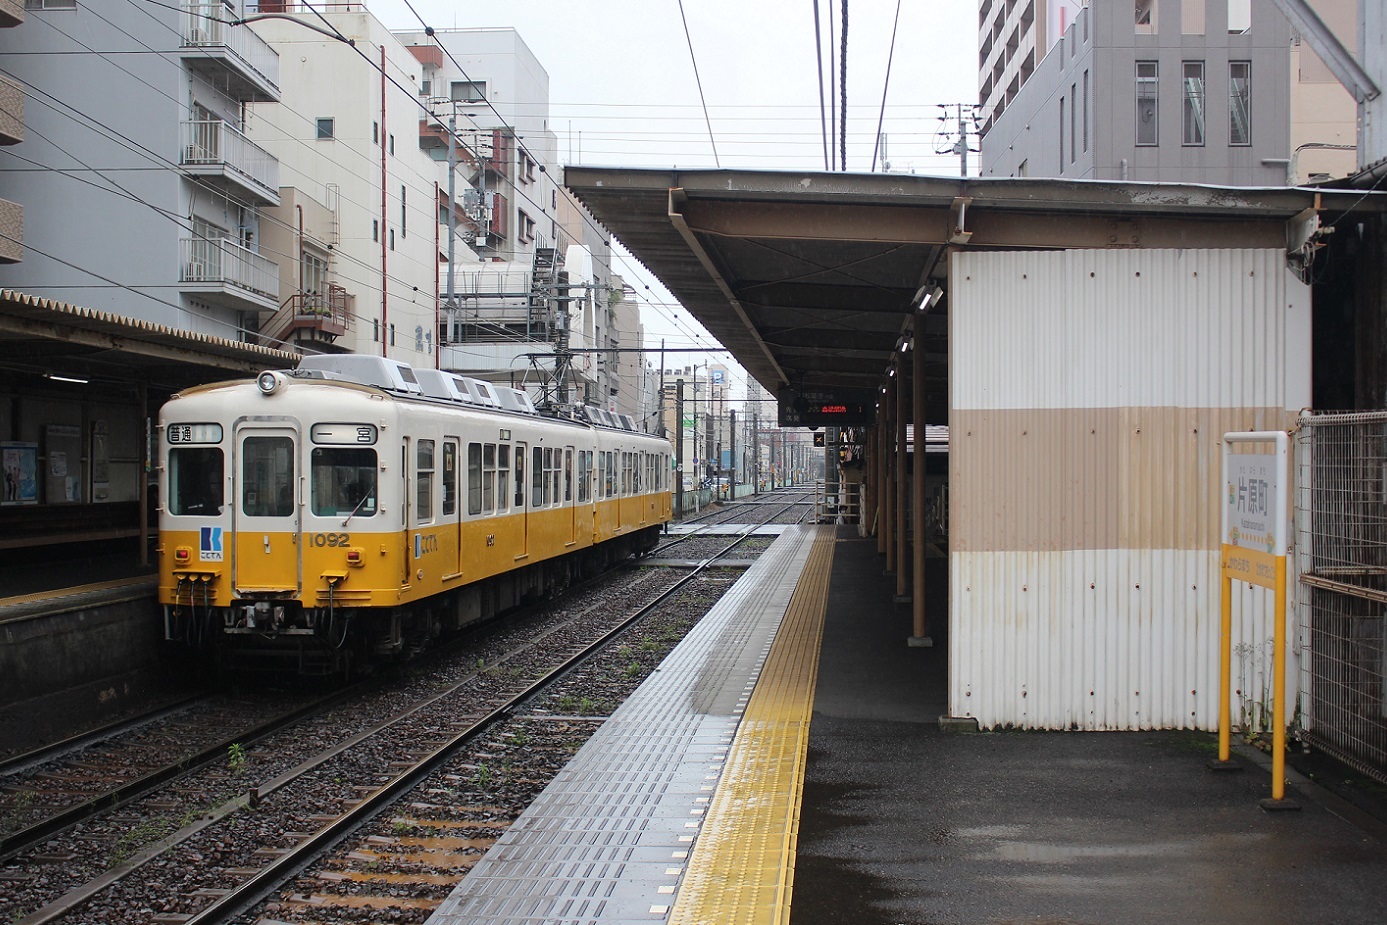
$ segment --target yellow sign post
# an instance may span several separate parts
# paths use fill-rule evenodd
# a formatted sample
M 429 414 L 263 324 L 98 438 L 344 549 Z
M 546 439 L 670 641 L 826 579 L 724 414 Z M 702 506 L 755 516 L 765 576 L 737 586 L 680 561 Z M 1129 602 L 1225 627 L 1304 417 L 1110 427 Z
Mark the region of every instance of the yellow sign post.
M 1222 518 L 1219 755 L 1216 767 L 1230 767 L 1231 689 L 1232 582 L 1240 581 L 1270 589 L 1274 591 L 1272 798 L 1261 802 L 1266 809 L 1293 809 L 1299 806 L 1285 798 L 1286 674 L 1286 586 L 1288 542 L 1289 436 L 1284 430 L 1225 433 L 1222 460 Z M 1234 445 L 1248 443 L 1274 444 L 1274 454 L 1248 454 L 1231 452 Z

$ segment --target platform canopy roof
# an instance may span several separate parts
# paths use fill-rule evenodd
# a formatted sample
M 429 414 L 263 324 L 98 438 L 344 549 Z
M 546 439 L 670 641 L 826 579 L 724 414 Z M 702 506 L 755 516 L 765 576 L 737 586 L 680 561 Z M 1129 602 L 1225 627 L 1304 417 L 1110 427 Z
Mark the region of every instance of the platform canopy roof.
M 252 376 L 264 369 L 294 368 L 299 361 L 299 354 L 245 342 L 202 334 L 14 291 L 0 290 L 0 374 L 60 376 L 111 385 L 150 385 L 157 391 L 171 391 L 200 383 Z
M 1364 193 L 1304 188 L 1236 188 L 1158 183 L 925 177 L 913 175 L 581 167 L 567 167 L 563 182 L 607 229 L 770 391 L 872 389 L 881 384 L 902 337 L 923 307 L 917 344 L 926 351 L 926 398 L 930 420 L 944 420 L 947 410 L 948 253 L 950 248 L 1284 247 L 1297 252 L 1323 215 L 1327 221 L 1364 205 Z

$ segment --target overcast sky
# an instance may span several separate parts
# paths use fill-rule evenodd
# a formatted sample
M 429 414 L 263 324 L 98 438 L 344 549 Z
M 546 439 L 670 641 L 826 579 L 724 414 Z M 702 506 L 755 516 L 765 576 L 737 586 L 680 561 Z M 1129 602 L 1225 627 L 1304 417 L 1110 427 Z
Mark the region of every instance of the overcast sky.
M 410 0 L 416 15 L 403 0 L 367 0 L 367 7 L 391 29 L 450 28 L 508 26 L 516 29 L 550 75 L 551 116 L 561 162 L 594 166 L 714 167 L 714 144 L 722 168 L 823 170 L 824 162 L 815 43 L 814 0 L 683 0 L 690 39 L 686 39 L 678 0 L 496 0 L 464 4 L 454 0 Z M 956 105 L 976 102 L 978 7 L 974 0 L 901 0 L 893 56 L 892 34 L 898 0 L 848 0 L 848 170 L 870 171 L 885 88 L 884 129 L 891 170 L 957 176 L 959 156 L 935 152 L 952 144 Z M 681 347 L 709 342 L 687 313 L 665 304 L 670 299 L 648 271 L 628 258 L 615 267 L 653 306 L 642 314 L 650 336 Z M 827 72 L 830 20 L 835 50 L 841 41 L 841 0 L 818 0 L 824 63 Z M 710 143 L 692 62 L 696 62 L 713 130 Z

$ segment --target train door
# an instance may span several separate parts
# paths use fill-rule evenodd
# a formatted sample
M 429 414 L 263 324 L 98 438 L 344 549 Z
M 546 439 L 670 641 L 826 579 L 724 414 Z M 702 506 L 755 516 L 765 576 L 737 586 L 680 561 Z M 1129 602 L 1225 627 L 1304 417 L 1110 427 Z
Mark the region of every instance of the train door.
M 568 530 L 567 545 L 573 545 L 577 538 L 577 525 L 578 507 L 574 495 L 574 447 L 570 446 L 565 448 L 564 455 L 563 488 L 563 502 L 568 512 Z
M 298 431 L 290 424 L 244 423 L 237 426 L 233 459 L 235 500 L 232 517 L 234 542 L 232 568 L 233 585 L 238 592 L 299 592 L 301 585 L 300 506 L 302 480 L 298 473 L 297 457 Z
M 411 494 L 411 457 L 412 439 L 405 436 L 401 449 L 400 471 L 402 482 L 401 487 L 401 517 L 399 535 L 401 539 L 400 559 L 402 567 L 399 576 L 401 588 L 407 587 L 410 583 L 410 573 L 412 554 L 411 532 L 409 528 L 412 522 L 414 500 Z
M 448 436 L 443 439 L 441 458 L 442 525 L 444 546 L 448 559 L 444 576 L 445 580 L 462 574 L 462 555 L 463 549 L 459 483 L 460 473 L 460 437 Z
M 516 442 L 514 450 L 514 504 L 515 514 L 519 519 L 518 547 L 515 557 L 520 558 L 528 555 L 529 516 L 526 495 L 527 484 L 526 475 L 528 444 L 523 442 Z

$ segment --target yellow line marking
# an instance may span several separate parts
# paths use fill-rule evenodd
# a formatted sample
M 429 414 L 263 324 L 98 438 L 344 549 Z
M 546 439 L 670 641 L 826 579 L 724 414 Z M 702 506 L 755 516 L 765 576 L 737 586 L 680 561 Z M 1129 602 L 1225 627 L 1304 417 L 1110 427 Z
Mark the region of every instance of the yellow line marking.
M 833 527 L 820 527 L 728 756 L 723 779 L 714 795 L 668 921 L 672 925 L 788 924 L 807 747 L 834 544 Z

